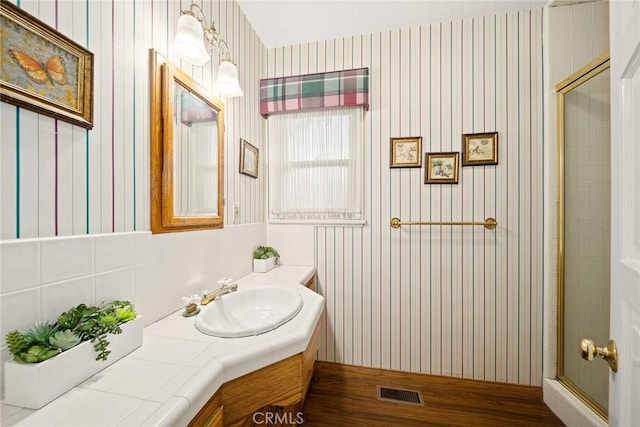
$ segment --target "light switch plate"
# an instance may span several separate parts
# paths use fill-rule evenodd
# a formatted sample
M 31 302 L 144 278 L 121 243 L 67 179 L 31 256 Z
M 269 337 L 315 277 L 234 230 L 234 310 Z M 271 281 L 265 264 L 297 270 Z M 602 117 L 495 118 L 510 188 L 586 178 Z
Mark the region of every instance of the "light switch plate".
M 239 224 L 240 222 L 240 206 L 239 202 L 234 202 L 233 219 L 233 224 Z

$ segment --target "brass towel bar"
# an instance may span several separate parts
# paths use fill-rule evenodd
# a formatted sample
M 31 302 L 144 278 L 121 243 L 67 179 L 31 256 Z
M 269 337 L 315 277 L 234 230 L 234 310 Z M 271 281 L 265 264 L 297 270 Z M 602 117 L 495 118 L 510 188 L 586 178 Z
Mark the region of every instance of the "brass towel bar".
M 479 226 L 483 226 L 487 229 L 491 230 L 497 228 L 497 222 L 494 218 L 488 217 L 482 222 L 402 222 L 399 218 L 395 217 L 391 219 L 391 228 L 398 228 L 402 225 L 436 225 L 440 226 L 445 225 Z

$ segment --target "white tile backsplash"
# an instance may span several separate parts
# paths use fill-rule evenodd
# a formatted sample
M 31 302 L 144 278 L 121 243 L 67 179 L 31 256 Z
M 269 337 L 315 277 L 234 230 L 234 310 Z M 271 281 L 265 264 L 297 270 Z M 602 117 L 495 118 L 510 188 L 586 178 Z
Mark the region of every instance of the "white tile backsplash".
M 40 240 L 41 255 L 40 261 L 41 273 L 41 284 L 57 282 L 77 277 L 90 275 L 94 272 L 93 261 L 93 237 L 86 237 L 80 237 L 48 238 Z
M 7 332 L 17 329 L 24 330 L 31 328 L 38 320 L 44 320 L 40 316 L 40 288 L 32 288 L 27 290 L 6 294 L 0 295 L 0 318 L 1 322 L 0 326 L 1 342 L 4 347 L 5 344 L 5 336 Z
M 179 285 L 185 279 L 180 279 L 180 275 L 175 272 L 174 267 L 180 267 L 173 262 L 165 261 L 141 265 L 134 268 L 134 301 L 137 312 L 145 317 L 143 319 L 145 326 L 158 320 L 168 313 L 176 310 L 182 306 L 181 296 L 188 295 L 188 293 L 180 294 Z
M 95 300 L 96 304 L 118 300 L 124 300 L 133 301 L 133 268 L 126 268 L 124 269 L 112 271 L 95 275 Z
M 252 272 L 251 254 L 254 248 L 266 241 L 266 228 L 264 223 L 231 226 L 224 229 L 156 235 L 146 232 L 20 240 L 0 243 L 1 274 L 0 297 L 2 343 L 7 330 L 31 328 L 37 320 L 54 320 L 59 314 L 81 303 L 97 304 L 117 299 L 132 300 L 146 326 L 181 308 L 183 303 L 180 297 L 200 292 L 205 288 L 213 289 L 220 277 L 240 277 Z M 184 337 L 177 332 L 177 339 L 196 341 L 193 354 L 194 362 L 199 365 L 209 359 L 202 352 L 204 338 L 193 327 L 193 336 Z M 10 357 L 5 347 L 2 352 L 2 363 Z M 167 352 L 162 360 L 171 361 L 171 353 Z M 160 345 L 156 356 L 168 349 Z M 194 321 L 180 317 L 180 321 Z
M 39 242 L 33 238 L 26 240 L 13 240 L 0 242 L 0 293 L 7 293 L 25 289 L 31 287 L 36 286 L 39 282 L 39 267 L 38 258 Z
M 60 314 L 81 303 L 95 305 L 94 290 L 94 276 L 87 276 L 81 278 L 55 283 L 41 287 L 40 297 L 41 303 L 41 318 L 45 320 L 53 321 L 57 319 Z
M 110 234 L 96 235 L 94 239 L 95 245 L 95 272 L 100 273 L 112 270 L 120 269 L 133 266 L 133 253 L 134 233 L 120 233 L 116 234 Z

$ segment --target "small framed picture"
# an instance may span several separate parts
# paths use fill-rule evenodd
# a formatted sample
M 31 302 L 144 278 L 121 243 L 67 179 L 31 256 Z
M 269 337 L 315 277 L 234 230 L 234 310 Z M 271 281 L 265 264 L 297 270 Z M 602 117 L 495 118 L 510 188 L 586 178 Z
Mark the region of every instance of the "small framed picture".
M 459 152 L 438 152 L 436 153 L 425 153 L 425 184 L 458 184 L 459 160 Z
M 258 177 L 258 171 L 259 149 L 243 139 L 241 139 L 240 166 L 240 173 L 256 178 Z
M 390 142 L 391 146 L 390 159 L 390 168 L 408 168 L 421 167 L 421 163 L 422 137 L 399 137 L 397 138 L 391 138 Z
M 462 151 L 463 155 L 462 162 L 462 166 L 489 165 L 498 165 L 498 132 L 487 133 L 463 134 L 462 139 Z

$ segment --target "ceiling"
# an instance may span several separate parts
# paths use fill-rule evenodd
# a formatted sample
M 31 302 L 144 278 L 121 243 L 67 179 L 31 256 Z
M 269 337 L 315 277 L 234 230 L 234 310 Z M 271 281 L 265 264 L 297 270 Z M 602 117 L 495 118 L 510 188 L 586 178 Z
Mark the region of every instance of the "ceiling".
M 479 16 L 487 16 L 506 12 L 544 7 L 549 1 L 544 0 L 394 0 L 238 0 L 240 6 L 265 46 L 270 48 L 331 39 L 345 36 L 367 34 L 396 29 Z

